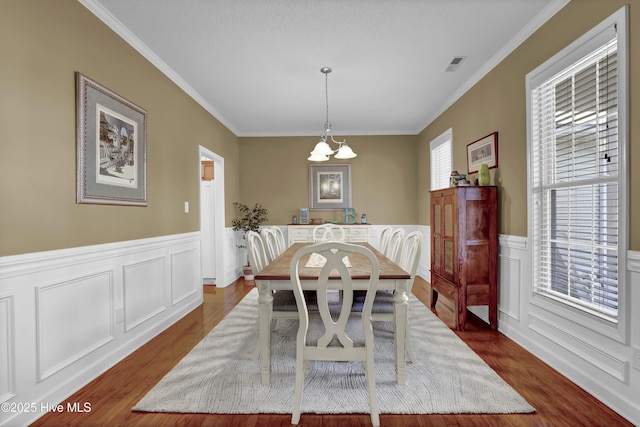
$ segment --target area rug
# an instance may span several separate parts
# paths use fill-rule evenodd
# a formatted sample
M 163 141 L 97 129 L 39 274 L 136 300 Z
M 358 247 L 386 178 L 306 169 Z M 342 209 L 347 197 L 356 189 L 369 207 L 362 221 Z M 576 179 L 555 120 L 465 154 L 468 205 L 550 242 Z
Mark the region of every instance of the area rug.
M 252 358 L 258 337 L 257 322 L 257 290 L 254 289 L 186 356 L 134 407 L 134 411 L 157 412 L 238 414 L 292 413 L 295 370 L 295 339 L 298 322 L 294 320 L 279 320 L 272 334 L 272 371 L 270 385 L 262 385 L 260 379 L 259 360 Z M 376 383 L 380 413 L 394 414 L 529 413 L 536 410 L 507 384 L 440 320 L 414 297 L 409 301 L 410 337 L 418 361 L 407 365 L 407 381 L 405 385 L 396 384 L 393 332 L 388 322 L 374 322 Z M 302 413 L 369 413 L 369 404 L 363 364 L 356 362 L 314 362 L 306 379 L 302 407 Z

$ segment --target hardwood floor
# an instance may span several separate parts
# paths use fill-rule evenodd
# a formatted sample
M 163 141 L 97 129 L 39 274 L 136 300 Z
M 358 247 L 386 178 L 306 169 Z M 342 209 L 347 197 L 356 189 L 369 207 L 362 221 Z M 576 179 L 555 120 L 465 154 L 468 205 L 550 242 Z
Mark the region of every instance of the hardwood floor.
M 291 415 L 227 415 L 205 414 L 141 413 L 130 411 L 132 407 L 220 321 L 254 286 L 246 284 L 240 278 L 235 285 L 219 289 L 213 286 L 205 286 L 204 304 L 73 395 L 65 403 L 90 403 L 91 411 L 83 413 L 49 413 L 35 422 L 33 426 L 235 426 L 241 427 L 262 426 L 290 426 Z M 633 426 L 629 422 L 500 333 L 492 330 L 483 322 L 471 316 L 466 331 L 456 333 L 537 410 L 534 414 L 478 415 L 395 415 L 380 414 L 381 426 Z M 324 415 L 302 414 L 300 426 L 329 427 L 371 426 L 368 414 L 341 415 Z M 436 307 L 439 317 L 450 327 L 454 326 L 453 313 L 441 297 Z M 430 289 L 427 282 L 418 278 L 414 285 L 414 294 L 428 305 Z

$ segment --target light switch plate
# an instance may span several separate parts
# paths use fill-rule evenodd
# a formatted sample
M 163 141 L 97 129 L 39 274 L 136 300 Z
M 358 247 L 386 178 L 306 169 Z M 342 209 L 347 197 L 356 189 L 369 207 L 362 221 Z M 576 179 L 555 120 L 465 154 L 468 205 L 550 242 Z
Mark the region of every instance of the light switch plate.
M 189 213 L 189 203 L 190 202 L 186 201 L 184 203 L 184 211 L 185 213 Z

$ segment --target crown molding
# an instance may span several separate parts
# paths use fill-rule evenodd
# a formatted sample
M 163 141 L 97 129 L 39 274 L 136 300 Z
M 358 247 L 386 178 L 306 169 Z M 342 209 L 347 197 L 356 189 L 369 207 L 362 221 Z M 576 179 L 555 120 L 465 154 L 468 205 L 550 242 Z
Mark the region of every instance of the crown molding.
M 544 24 L 571 1 L 569 0 L 556 0 L 551 3 L 531 21 L 517 34 L 507 43 L 468 80 L 437 110 L 428 118 L 421 130 L 417 130 L 417 134 L 421 132 L 458 100 L 461 97 L 502 61 Z
M 177 73 L 163 61 L 148 47 L 96 0 L 78 0 L 81 4 L 91 12 L 144 57 L 149 61 L 172 81 L 233 133 L 237 136 L 239 131 L 219 112 L 209 103 Z

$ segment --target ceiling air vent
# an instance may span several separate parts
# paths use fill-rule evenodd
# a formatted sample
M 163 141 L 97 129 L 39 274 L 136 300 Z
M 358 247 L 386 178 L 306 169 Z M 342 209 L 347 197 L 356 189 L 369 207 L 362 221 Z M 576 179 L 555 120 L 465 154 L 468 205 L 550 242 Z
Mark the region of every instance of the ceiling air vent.
M 454 72 L 459 66 L 466 58 L 466 56 L 455 56 L 451 61 L 444 70 L 446 72 Z

